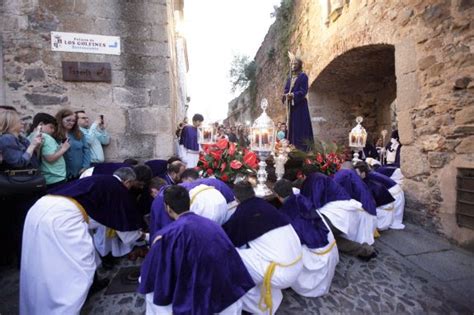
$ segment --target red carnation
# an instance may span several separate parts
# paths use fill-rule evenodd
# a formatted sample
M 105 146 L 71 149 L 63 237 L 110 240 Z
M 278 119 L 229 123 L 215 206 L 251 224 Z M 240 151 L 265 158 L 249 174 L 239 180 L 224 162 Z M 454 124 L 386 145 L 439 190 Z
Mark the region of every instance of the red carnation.
M 222 151 L 218 150 L 217 150 L 210 152 L 210 155 L 216 160 L 220 160 L 222 156 Z
M 241 168 L 243 164 L 239 161 L 237 160 L 233 160 L 230 165 L 231 168 L 236 170 Z
M 229 145 L 228 153 L 231 157 L 232 156 L 235 154 L 236 148 L 236 144 L 232 142 Z
M 251 151 L 249 151 L 245 154 L 244 159 L 244 163 L 246 164 L 250 167 L 254 169 L 257 167 L 257 158 L 255 153 Z
M 227 175 L 225 174 L 223 174 L 220 179 L 225 182 L 227 182 L 229 179 Z
M 208 168 L 209 166 L 208 162 L 207 161 L 204 156 L 201 156 L 199 160 L 200 164 L 201 162 L 204 168 Z
M 228 142 L 228 140 L 226 139 L 221 139 L 217 141 L 216 145 L 218 148 L 223 150 L 227 148 Z
M 318 152 L 316 159 L 318 163 L 322 163 L 323 162 L 323 158 L 321 154 L 319 153 Z
M 225 169 L 227 165 L 226 162 L 223 162 L 221 165 L 221 169 L 220 167 L 221 171 L 222 173 Z
M 206 171 L 209 176 L 213 175 L 213 173 L 214 173 L 212 169 L 208 168 L 210 169 L 207 169 Z

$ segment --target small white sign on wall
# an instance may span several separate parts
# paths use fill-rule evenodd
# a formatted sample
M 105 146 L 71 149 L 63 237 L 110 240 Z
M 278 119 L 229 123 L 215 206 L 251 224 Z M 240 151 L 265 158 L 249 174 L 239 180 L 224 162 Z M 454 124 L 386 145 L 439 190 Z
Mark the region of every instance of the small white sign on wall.
M 51 32 L 51 47 L 52 51 L 58 51 L 82 53 L 102 54 L 119 55 L 121 52 L 120 37 L 116 36 L 108 36 L 88 34 L 78 33 L 56 32 Z

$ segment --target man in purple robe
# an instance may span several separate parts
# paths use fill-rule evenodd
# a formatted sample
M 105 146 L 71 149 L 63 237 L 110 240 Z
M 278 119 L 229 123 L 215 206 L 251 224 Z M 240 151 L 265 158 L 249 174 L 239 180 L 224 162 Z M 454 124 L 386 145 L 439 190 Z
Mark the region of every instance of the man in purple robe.
M 78 180 L 53 189 L 49 194 L 41 198 L 31 207 L 26 218 L 23 239 L 20 286 L 20 314 L 78 314 L 87 296 L 88 291 L 93 281 L 96 265 L 94 242 L 88 231 L 102 225 L 115 230 L 125 232 L 137 230 L 139 221 L 128 191 L 135 179 L 135 174 L 131 168 L 124 168 L 122 177 L 109 175 L 97 175 Z
M 187 190 L 193 199 L 191 207 L 191 211 L 199 214 L 220 224 L 226 221 L 235 210 L 236 204 L 232 191 L 226 184 L 219 180 L 211 178 L 201 179 L 197 179 L 197 172 L 193 169 L 186 169 L 184 173 L 185 182 L 178 184 Z M 171 223 L 172 220 L 166 211 L 164 199 L 164 189 L 160 190 L 151 206 L 149 229 L 151 234 Z
M 297 278 L 303 268 L 301 243 L 288 218 L 266 201 L 256 197 L 252 185 L 247 181 L 241 181 L 234 186 L 235 197 L 239 203 L 235 212 L 223 226 L 225 231 L 235 246 L 256 285 L 242 298 L 244 310 L 253 314 L 272 314 L 276 312 L 283 298 L 281 290 L 291 286 Z
M 211 186 L 218 190 L 222 194 L 226 200 L 228 207 L 228 211 L 227 220 L 233 214 L 237 206 L 237 202 L 236 202 L 234 194 L 231 188 L 227 184 L 220 180 L 216 178 L 199 178 L 199 173 L 194 169 L 187 169 L 181 174 L 181 179 L 183 183 L 192 183 L 193 187 L 197 186 L 201 184 Z
M 356 163 L 354 167 L 357 173 L 367 184 L 371 190 L 377 203 L 381 204 L 383 200 L 384 207 L 378 206 L 377 210 L 378 226 L 379 230 L 392 229 L 404 229 L 405 226 L 402 224 L 404 211 L 405 201 L 404 193 L 400 185 L 398 184 L 389 177 L 377 172 L 371 171 L 367 164 L 367 163 L 361 161 Z M 388 191 L 394 200 L 393 204 L 385 202 L 390 200 L 383 188 Z
M 349 194 L 342 187 L 329 177 L 323 174 L 315 172 L 309 175 L 304 181 L 301 190 L 301 194 L 308 198 L 312 203 L 314 207 L 326 220 L 336 238 L 339 250 L 350 255 L 356 256 L 364 260 L 368 260 L 377 256 L 375 249 L 371 246 L 374 242 L 374 225 L 372 215 L 363 210 L 361 203 L 351 198 Z
M 179 142 L 180 148 L 180 157 L 186 164 L 188 168 L 196 167 L 199 159 L 199 153 L 200 149 L 198 141 L 198 127 L 203 123 L 204 117 L 200 114 L 195 114 L 192 119 L 193 121 L 193 125 L 187 125 L 183 127 L 180 138 Z
M 288 107 L 289 115 L 288 121 L 289 125 L 289 129 L 288 140 L 299 149 L 305 151 L 309 149 L 308 144 L 312 145 L 314 142 L 312 126 L 308 106 L 307 96 L 308 90 L 308 77 L 302 70 L 303 61 L 297 58 L 291 62 L 292 72 L 292 76 L 288 79 L 286 83 L 282 100 L 284 104 Z
M 314 208 L 310 200 L 298 193 L 296 195 L 293 190 L 292 183 L 286 179 L 282 179 L 275 183 L 273 188 L 278 198 L 282 204 L 280 211 L 288 217 L 293 227 L 297 233 L 302 245 L 303 259 L 303 269 L 292 287 L 294 291 L 303 296 L 310 297 L 317 297 L 328 293 L 335 271 L 336 266 L 339 260 L 339 256 L 335 238 L 329 227 L 322 217 Z
M 362 179 L 358 175 L 354 170 L 350 169 L 341 169 L 334 175 L 333 180 L 345 189 L 348 194 L 354 199 L 358 201 L 362 204 L 364 210 L 373 216 L 376 216 L 376 207 L 375 200 L 369 189 Z
M 177 314 L 240 314 L 242 309 L 241 297 L 255 285 L 245 266 L 231 242 L 220 226 L 209 220 L 189 211 L 190 203 L 188 191 L 183 187 L 176 185 L 165 188 L 164 197 L 167 213 L 173 218 L 174 222 L 159 231 L 151 238 L 152 242 L 150 251 L 146 257 L 141 269 L 141 278 L 138 291 L 146 296 L 147 313 L 154 314 L 158 313 Z

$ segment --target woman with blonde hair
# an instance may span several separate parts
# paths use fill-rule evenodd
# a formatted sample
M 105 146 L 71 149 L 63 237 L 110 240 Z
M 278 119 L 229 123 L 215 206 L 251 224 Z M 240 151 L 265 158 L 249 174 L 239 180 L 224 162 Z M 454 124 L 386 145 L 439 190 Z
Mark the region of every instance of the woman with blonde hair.
M 24 125 L 17 111 L 13 107 L 5 106 L 0 107 L 0 151 L 2 155 L 2 163 L 1 167 L 3 170 L 8 169 L 21 169 L 29 167 L 38 167 L 38 161 L 34 154 L 36 149 L 42 142 L 41 134 L 38 133 L 34 138 L 33 136 L 31 144 L 26 138 L 21 135 L 24 130 Z
M 1 158 L 0 171 L 38 168 L 38 161 L 35 155 L 36 149 L 41 145 L 42 141 L 41 133 L 36 133 L 31 142 L 21 135 L 24 131 L 24 125 L 18 113 L 14 107 L 8 106 L 0 106 L 0 154 Z M 2 218 L 0 221 L 0 242 L 1 246 L 0 265 L 11 264 L 16 253 L 19 263 L 21 248 L 21 236 L 23 227 L 23 223 L 28 209 L 34 202 L 38 196 L 34 194 L 10 194 L 12 195 L 0 196 L 0 203 L 2 206 Z
M 85 135 L 81 132 L 77 123 L 77 118 L 75 113 L 69 109 L 60 109 L 55 116 L 58 125 L 55 134 L 55 138 L 57 141 L 62 143 L 66 142 L 70 143 L 70 147 L 63 155 L 66 162 L 66 177 L 68 181 L 77 179 L 83 171 L 90 167 L 91 156 L 90 153 L 90 148 L 86 140 Z

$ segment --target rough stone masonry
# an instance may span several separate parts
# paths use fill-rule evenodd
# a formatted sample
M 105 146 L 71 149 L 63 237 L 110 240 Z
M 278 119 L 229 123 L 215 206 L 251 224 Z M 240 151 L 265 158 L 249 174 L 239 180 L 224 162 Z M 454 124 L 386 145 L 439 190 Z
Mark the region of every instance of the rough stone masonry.
M 126 158 L 146 159 L 170 156 L 174 150 L 174 140 L 172 131 L 185 114 L 185 105 L 182 100 L 187 96 L 180 95 L 186 90 L 179 86 L 180 65 L 179 57 L 182 52 L 177 51 L 175 27 L 175 12 L 183 10 L 183 0 L 129 0 L 125 1 L 103 0 L 23 0 L 4 0 L 0 14 L 1 25 L 0 52 L 0 73 L 2 77 L 0 84 L 0 102 L 14 106 L 26 116 L 42 111 L 54 115 L 60 108 L 68 107 L 74 110 L 84 109 L 93 120 L 103 113 L 111 136 L 111 143 L 106 149 L 106 160 L 122 160 Z M 50 31 L 117 36 L 121 38 L 122 49 L 121 56 L 50 51 Z M 62 77 L 62 61 L 81 62 L 96 62 L 111 63 L 112 82 L 65 82 Z
M 460 171 L 474 169 L 474 34 L 474 2 L 466 0 L 413 0 L 391 1 L 359 0 L 332 1 L 283 1 L 275 22 L 271 27 L 255 57 L 257 69 L 255 94 L 248 90 L 229 104 L 229 121 L 245 121 L 250 115 L 254 118 L 259 115 L 258 104 L 264 96 L 271 104 L 267 112 L 276 121 L 284 121 L 285 109 L 281 103 L 282 90 L 289 71 L 287 51 L 297 52 L 304 62 L 304 69 L 310 78 L 308 99 L 314 132 L 318 139 L 347 145 L 347 135 L 355 125 L 354 118 L 361 114 L 364 118 L 364 125 L 375 141 L 382 130 L 398 128 L 403 146 L 401 152 L 402 170 L 406 178 L 404 185 L 407 201 L 407 217 L 430 230 L 440 232 L 466 247 L 474 249 L 474 230 L 459 225 L 456 217 L 457 177 Z

